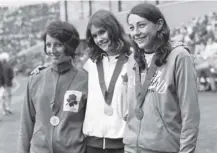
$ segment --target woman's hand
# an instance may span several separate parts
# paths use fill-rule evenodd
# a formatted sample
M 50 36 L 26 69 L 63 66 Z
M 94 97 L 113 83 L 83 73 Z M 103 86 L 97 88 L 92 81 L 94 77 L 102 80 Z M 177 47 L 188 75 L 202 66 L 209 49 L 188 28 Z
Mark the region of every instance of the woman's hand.
M 39 66 L 35 68 L 30 74 L 31 75 L 36 75 L 40 73 L 40 71 L 48 67 L 45 66 Z

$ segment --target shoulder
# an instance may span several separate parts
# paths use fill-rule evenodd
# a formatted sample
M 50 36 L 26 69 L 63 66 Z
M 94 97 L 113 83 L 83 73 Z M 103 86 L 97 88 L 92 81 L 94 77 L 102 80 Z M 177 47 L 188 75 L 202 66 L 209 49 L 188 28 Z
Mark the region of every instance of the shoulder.
M 45 77 L 47 72 L 48 74 L 51 68 L 49 66 L 48 68 L 41 70 L 40 73 L 36 74 L 30 75 L 29 80 L 29 87 L 33 88 L 37 88 L 35 87 L 38 86 L 42 81 Z
M 171 59 L 181 58 L 186 57 L 191 57 L 191 55 L 188 47 L 186 46 L 182 43 L 177 42 L 173 42 L 172 45 L 172 51 L 170 53 L 168 58 Z
M 89 70 L 90 65 L 96 64 L 89 58 L 84 64 L 83 67 L 84 70 L 88 72 Z
M 88 75 L 87 71 L 83 68 L 79 68 L 78 70 L 77 68 L 77 73 L 79 76 L 80 77 L 86 78 L 87 80 Z
M 134 52 L 133 50 L 129 56 L 127 63 L 127 72 L 128 78 L 133 76 L 131 75 L 134 75 L 134 68 L 136 64 L 136 61 L 134 59 Z
M 134 51 L 132 49 L 128 59 L 128 67 L 133 67 L 134 66 L 136 62 L 134 58 Z
M 78 68 L 80 69 L 77 69 L 77 72 L 74 79 L 77 84 L 87 86 L 88 84 L 88 75 L 87 71 L 82 68 Z
M 168 65 L 173 66 L 174 66 L 175 69 L 179 70 L 183 69 L 181 70 L 188 70 L 192 69 L 192 73 L 193 72 L 194 66 L 193 56 L 189 53 L 189 51 L 187 47 L 183 45 L 178 46 L 174 47 L 170 54 L 168 58 Z
M 90 58 L 86 60 L 88 61 L 85 62 L 85 64 L 93 64 L 94 63 Z

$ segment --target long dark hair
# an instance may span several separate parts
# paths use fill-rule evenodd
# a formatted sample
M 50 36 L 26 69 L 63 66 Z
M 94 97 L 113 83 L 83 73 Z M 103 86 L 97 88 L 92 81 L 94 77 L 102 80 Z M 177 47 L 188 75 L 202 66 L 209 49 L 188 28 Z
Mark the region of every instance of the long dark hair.
M 155 5 L 147 3 L 141 3 L 143 4 L 139 4 L 133 7 L 130 12 L 127 16 L 127 22 L 128 24 L 128 19 L 130 14 L 134 14 L 146 19 L 154 23 L 156 25 L 160 18 L 161 19 L 165 22 L 164 23 L 161 29 L 161 30 L 158 31 L 156 37 L 156 42 L 159 44 L 156 44 L 155 48 L 153 48 L 156 52 L 157 58 L 155 62 L 156 66 L 160 66 L 166 63 L 166 60 L 171 50 L 170 35 L 170 30 L 164 17 L 160 10 Z M 143 49 L 138 49 L 140 48 L 136 45 L 134 56 L 134 58 L 142 71 L 146 66 L 146 62 L 144 53 Z
M 93 25 L 96 27 L 101 27 L 106 28 L 104 29 L 108 31 L 109 39 L 113 42 L 111 43 L 116 43 L 118 47 L 117 47 L 116 51 L 123 51 L 128 53 L 126 54 L 130 54 L 130 49 L 129 51 L 132 42 L 130 40 L 128 35 L 126 35 L 126 34 L 123 27 L 122 26 L 116 18 L 110 11 L 104 10 L 100 10 L 96 12 L 95 12 L 89 20 L 87 27 L 86 35 L 88 48 L 89 48 L 90 52 L 89 54 L 91 59 L 94 61 L 100 60 L 102 56 L 102 53 L 106 53 L 98 47 L 95 43 L 92 37 L 91 33 L 91 29 Z M 124 47 L 125 49 L 122 48 Z
M 46 28 L 42 35 L 42 39 L 44 42 L 44 50 L 47 55 L 46 46 L 46 35 L 48 35 L 52 37 L 57 39 L 64 44 L 65 48 L 65 50 L 64 50 L 66 55 L 72 57 L 70 58 L 74 58 L 75 56 L 75 51 L 78 46 L 80 42 L 79 34 L 76 28 L 71 24 L 70 23 L 57 20 L 58 21 L 52 21 Z

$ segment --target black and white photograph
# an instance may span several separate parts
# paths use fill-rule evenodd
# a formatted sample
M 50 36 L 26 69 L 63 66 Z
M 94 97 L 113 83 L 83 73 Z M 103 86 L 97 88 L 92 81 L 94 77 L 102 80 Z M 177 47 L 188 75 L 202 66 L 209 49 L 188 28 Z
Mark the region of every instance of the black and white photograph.
M 217 12 L 217 0 L 81 0 L 0 0 L 0 153 L 217 153 Z

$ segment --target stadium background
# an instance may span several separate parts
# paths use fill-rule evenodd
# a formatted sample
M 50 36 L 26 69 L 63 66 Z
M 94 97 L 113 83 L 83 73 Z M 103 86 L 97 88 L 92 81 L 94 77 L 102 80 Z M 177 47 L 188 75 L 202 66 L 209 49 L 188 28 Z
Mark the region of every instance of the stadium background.
M 40 38 L 42 31 L 46 24 L 55 19 L 59 19 L 71 22 L 76 26 L 79 31 L 82 40 L 78 51 L 82 53 L 85 49 L 85 31 L 88 19 L 95 11 L 102 8 L 112 11 L 122 23 L 127 31 L 127 26 L 125 21 L 127 12 L 130 8 L 136 4 L 145 1 L 121 1 L 123 0 L 115 1 L 85 1 L 82 0 L 78 1 L 63 1 L 51 3 L 36 4 L 32 5 L 17 7 L 0 7 L 0 52 L 8 52 L 11 57 L 11 62 L 15 68 L 18 73 L 22 73 L 28 75 L 31 70 L 35 67 L 44 63 L 43 45 Z M 217 1 L 156 1 L 153 0 L 149 2 L 158 4 L 160 8 L 164 13 L 169 25 L 171 29 L 177 28 L 183 24 L 187 24 L 194 18 L 199 16 L 203 16 L 211 12 L 216 12 Z

